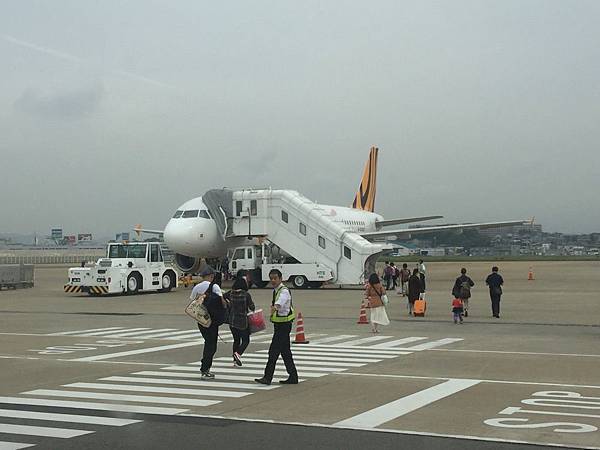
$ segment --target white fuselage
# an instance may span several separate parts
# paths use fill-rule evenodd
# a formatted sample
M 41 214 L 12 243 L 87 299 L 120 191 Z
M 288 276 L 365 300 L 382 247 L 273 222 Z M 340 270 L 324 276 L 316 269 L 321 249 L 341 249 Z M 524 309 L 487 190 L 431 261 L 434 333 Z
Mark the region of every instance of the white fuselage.
M 167 224 L 164 231 L 164 240 L 168 247 L 176 253 L 191 257 L 214 258 L 221 258 L 226 256 L 229 247 L 234 247 L 238 244 L 225 242 L 220 234 L 201 196 L 188 201 L 179 207 L 174 215 Z M 331 219 L 348 231 L 356 233 L 363 233 L 376 231 L 376 222 L 384 220 L 382 216 L 378 214 L 362 210 L 338 206 L 318 205 L 330 215 Z

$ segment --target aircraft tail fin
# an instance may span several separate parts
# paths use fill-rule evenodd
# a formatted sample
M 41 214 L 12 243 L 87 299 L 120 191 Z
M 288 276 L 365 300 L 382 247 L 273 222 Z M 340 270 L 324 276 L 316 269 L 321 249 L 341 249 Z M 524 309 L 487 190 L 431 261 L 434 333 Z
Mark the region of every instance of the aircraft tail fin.
M 379 149 L 373 145 L 370 150 L 369 158 L 366 163 L 358 191 L 353 202 L 352 207 L 356 209 L 360 209 L 374 213 L 376 192 L 377 165 L 378 153 Z

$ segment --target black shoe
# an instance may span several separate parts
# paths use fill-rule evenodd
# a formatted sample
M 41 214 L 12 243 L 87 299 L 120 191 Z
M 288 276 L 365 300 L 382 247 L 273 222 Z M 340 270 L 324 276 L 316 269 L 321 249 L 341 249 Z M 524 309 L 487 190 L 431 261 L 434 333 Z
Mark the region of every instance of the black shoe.
M 206 380 L 213 380 L 215 379 L 215 375 L 207 371 L 208 372 L 201 372 L 201 379 Z
M 234 364 L 238 366 L 239 367 L 243 366 L 242 365 L 241 357 L 240 357 L 239 353 L 235 352 L 233 354 L 233 358 Z
M 468 311 L 465 311 L 464 313 L 464 317 L 468 317 Z
M 298 384 L 298 379 L 296 378 L 291 378 L 291 377 L 285 380 L 280 380 L 279 383 L 282 384 Z
M 271 383 L 270 381 L 263 377 L 264 378 L 258 378 L 254 380 L 256 382 L 260 384 L 266 385 L 270 385 Z

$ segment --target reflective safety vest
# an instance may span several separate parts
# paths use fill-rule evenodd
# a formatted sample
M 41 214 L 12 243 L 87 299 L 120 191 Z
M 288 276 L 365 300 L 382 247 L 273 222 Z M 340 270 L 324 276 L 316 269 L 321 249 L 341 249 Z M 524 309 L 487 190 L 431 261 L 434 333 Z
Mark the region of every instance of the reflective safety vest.
M 270 318 L 271 322 L 276 323 L 281 323 L 292 322 L 295 318 L 295 311 L 294 311 L 291 299 L 291 292 L 290 295 L 290 311 L 288 315 L 284 316 L 280 316 L 277 311 L 273 312 Z M 280 288 L 273 292 L 272 307 L 277 302 L 281 294 L 284 289 L 289 291 L 287 287 L 282 285 Z

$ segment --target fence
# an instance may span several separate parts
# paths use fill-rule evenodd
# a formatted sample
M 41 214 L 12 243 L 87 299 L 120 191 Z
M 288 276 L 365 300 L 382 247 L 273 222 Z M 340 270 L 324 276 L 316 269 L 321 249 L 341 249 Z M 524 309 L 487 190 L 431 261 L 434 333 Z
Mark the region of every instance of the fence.
M 78 265 L 83 261 L 87 262 L 90 261 L 96 261 L 104 255 L 104 253 L 97 253 L 99 254 L 85 255 L 0 255 L 0 264 L 74 264 Z

